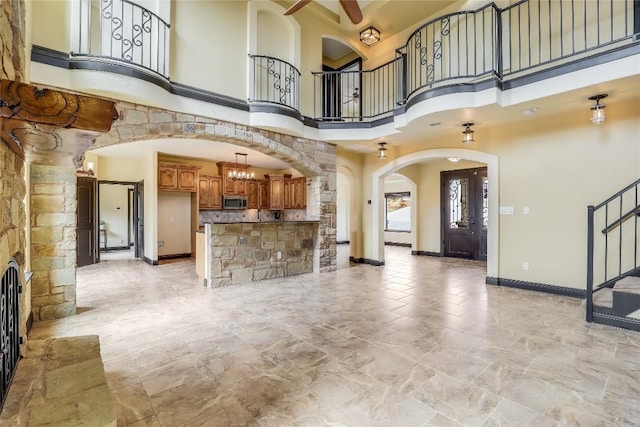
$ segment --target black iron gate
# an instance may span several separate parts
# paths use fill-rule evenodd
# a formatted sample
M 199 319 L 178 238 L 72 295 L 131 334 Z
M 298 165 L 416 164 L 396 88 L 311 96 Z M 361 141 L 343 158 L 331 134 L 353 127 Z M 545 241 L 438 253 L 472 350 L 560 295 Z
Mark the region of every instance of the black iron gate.
M 2 277 L 0 293 L 0 412 L 4 403 L 20 357 L 19 314 L 19 300 L 18 296 L 21 291 L 21 287 L 19 283 L 19 266 L 13 259 L 9 264 Z

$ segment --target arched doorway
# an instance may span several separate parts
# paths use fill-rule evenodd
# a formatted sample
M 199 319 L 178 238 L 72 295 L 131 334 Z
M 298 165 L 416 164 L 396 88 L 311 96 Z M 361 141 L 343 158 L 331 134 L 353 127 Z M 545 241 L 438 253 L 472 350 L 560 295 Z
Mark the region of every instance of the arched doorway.
M 438 149 L 424 150 L 399 157 L 392 162 L 386 164 L 373 172 L 371 184 L 372 192 L 372 215 L 367 234 L 369 238 L 365 247 L 368 258 L 379 261 L 384 261 L 384 234 L 383 230 L 384 208 L 384 187 L 383 179 L 386 175 L 413 164 L 432 159 L 444 159 L 452 157 L 479 162 L 487 165 L 488 177 L 490 184 L 488 188 L 488 203 L 487 256 L 487 276 L 498 276 L 499 246 L 499 202 L 498 198 L 499 192 L 499 158 L 495 155 L 474 150 L 464 149 Z

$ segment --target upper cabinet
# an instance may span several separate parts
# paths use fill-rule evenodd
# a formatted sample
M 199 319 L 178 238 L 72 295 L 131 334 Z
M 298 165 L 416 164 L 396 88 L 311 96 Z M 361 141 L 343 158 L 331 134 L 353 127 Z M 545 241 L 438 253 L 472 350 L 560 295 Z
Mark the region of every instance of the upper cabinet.
M 306 208 L 306 177 L 297 177 L 299 178 L 287 179 L 284 180 L 284 209 L 299 209 Z
M 284 210 L 284 175 L 265 175 L 268 181 L 268 198 L 269 202 L 268 205 L 268 209 L 275 210 Z
M 180 191 L 195 192 L 197 191 L 198 183 L 198 166 L 186 165 L 160 161 L 162 162 L 158 162 L 158 190 Z
M 260 208 L 260 185 L 258 181 L 253 180 L 246 183 L 247 195 L 247 209 L 256 209 Z
M 222 208 L 222 178 L 218 176 L 200 175 L 199 180 L 199 208 L 204 210 L 205 209 L 217 210 Z

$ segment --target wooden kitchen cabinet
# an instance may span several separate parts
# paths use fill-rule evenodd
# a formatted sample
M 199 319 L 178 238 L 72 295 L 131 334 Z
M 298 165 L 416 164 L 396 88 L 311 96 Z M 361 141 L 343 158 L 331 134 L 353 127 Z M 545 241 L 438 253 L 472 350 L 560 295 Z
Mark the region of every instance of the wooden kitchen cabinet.
M 258 209 L 260 206 L 260 194 L 259 183 L 256 181 L 246 181 L 247 199 L 247 209 Z
M 274 210 L 284 210 L 284 175 L 265 175 L 268 181 L 269 193 L 269 209 Z
M 283 189 L 284 209 L 291 209 L 293 200 L 292 195 L 291 188 L 293 187 L 291 184 L 291 180 L 287 179 L 284 180 Z
M 239 172 L 245 172 L 248 170 L 243 165 L 239 165 L 236 169 L 236 163 L 230 162 L 218 162 L 217 165 L 219 169 L 219 172 L 222 178 L 222 194 L 227 195 L 247 195 L 247 190 L 246 181 L 229 179 L 229 172 L 236 170 Z
M 285 179 L 284 184 L 284 209 L 299 209 L 306 208 L 306 177 L 298 177 L 300 178 Z
M 166 162 L 158 162 L 158 189 L 161 190 L 179 191 L 196 192 L 198 189 L 198 173 L 199 167 L 195 166 Z
M 258 180 L 259 196 L 259 209 L 270 209 L 270 202 L 269 193 L 270 185 L 268 180 Z
M 289 185 L 293 187 L 292 191 L 293 197 L 292 209 L 299 209 L 306 208 L 306 177 L 300 177 L 291 180 Z
M 199 208 L 203 210 L 208 209 L 214 210 L 218 209 L 222 209 L 222 177 L 218 176 L 200 175 L 199 180 L 198 193 L 199 191 Z

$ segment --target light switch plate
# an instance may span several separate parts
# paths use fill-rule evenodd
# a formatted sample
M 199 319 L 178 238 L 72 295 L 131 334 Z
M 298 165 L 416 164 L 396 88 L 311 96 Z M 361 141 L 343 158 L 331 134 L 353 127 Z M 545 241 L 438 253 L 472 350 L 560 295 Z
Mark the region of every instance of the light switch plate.
M 530 213 L 530 207 L 528 206 L 524 206 L 522 212 L 525 215 L 529 215 Z

